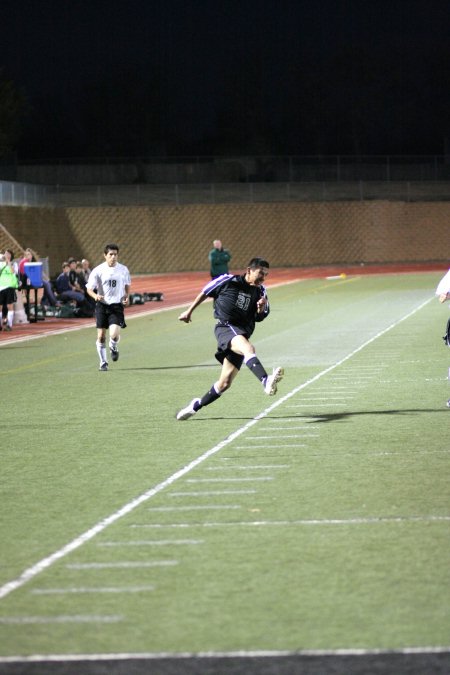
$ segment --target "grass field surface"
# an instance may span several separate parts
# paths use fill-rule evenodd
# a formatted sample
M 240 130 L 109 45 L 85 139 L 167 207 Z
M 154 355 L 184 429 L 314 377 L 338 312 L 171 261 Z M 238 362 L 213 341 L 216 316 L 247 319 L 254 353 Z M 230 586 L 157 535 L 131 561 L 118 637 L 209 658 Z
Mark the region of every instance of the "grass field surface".
M 211 303 L 198 307 L 189 326 L 177 321 L 178 309 L 130 319 L 120 344 L 120 358 L 107 373 L 99 373 L 93 327 L 0 347 L 2 491 L 0 590 L 0 670 L 57 656 L 64 661 L 84 655 L 93 659 L 186 654 L 256 655 L 417 653 L 444 656 L 447 667 L 450 650 L 450 578 L 449 421 L 449 351 L 441 339 L 449 311 L 434 298 L 439 272 L 308 279 L 269 289 L 272 316 L 257 327 L 252 340 L 265 367 L 284 366 L 285 374 L 276 397 L 269 397 L 245 366 L 229 392 L 186 422 L 177 421 L 174 414 L 195 396 L 202 396 L 218 378 Z M 183 667 L 176 672 L 204 672 Z

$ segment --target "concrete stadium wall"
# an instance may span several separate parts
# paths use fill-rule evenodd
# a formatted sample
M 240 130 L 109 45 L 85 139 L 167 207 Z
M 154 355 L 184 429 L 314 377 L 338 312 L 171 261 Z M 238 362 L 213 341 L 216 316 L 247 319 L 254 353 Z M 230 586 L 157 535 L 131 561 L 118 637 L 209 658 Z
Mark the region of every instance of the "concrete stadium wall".
M 51 275 L 59 272 L 61 262 L 68 257 L 87 258 L 94 264 L 101 262 L 103 246 L 112 240 L 120 246 L 122 259 L 133 273 L 159 273 L 208 269 L 207 255 L 215 238 L 220 238 L 233 255 L 231 269 L 240 271 L 254 254 L 266 257 L 274 267 L 306 266 L 328 264 L 446 261 L 450 259 L 450 202 L 408 202 L 368 201 L 364 202 L 306 202 L 266 204 L 230 204 L 140 207 L 52 208 L 0 207 L 0 221 L 22 247 L 30 246 L 42 256 L 49 256 Z

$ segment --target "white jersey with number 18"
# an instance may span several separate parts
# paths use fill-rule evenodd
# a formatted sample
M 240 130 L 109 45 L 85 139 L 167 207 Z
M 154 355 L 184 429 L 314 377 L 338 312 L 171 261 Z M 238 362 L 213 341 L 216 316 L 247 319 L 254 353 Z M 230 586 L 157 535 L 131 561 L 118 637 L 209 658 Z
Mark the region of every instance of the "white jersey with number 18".
M 109 305 L 116 303 L 120 303 L 125 293 L 125 287 L 131 284 L 130 274 L 128 268 L 124 265 L 117 262 L 115 266 L 110 266 L 105 262 L 92 269 L 87 284 L 87 288 L 93 290 L 97 289 L 98 294 L 104 296 L 103 302 Z

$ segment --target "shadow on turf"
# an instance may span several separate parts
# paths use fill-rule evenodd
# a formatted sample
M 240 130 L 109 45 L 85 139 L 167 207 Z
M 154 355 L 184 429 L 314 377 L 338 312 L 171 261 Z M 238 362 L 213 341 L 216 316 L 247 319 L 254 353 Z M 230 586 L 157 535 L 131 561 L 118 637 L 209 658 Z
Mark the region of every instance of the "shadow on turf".
M 149 371 L 172 370 L 199 369 L 208 368 L 218 368 L 217 364 L 198 364 L 194 365 L 190 365 L 168 366 L 138 367 L 134 368 L 120 368 L 120 372 L 135 371 Z
M 445 412 L 445 408 L 433 409 L 420 409 L 409 409 L 381 410 L 361 411 L 357 411 L 333 413 L 310 415 L 306 416 L 303 415 L 295 416 L 301 419 L 308 419 L 312 423 L 326 423 L 340 421 L 359 416 L 386 415 L 410 415 L 428 413 L 440 413 Z M 287 416 L 290 418 L 293 416 Z
M 277 419 L 281 420 L 286 419 L 292 420 L 296 419 L 311 423 L 311 424 L 337 422 L 354 417 L 376 415 L 408 415 L 430 413 L 447 413 L 448 407 L 434 409 L 408 409 L 359 411 L 355 411 L 334 413 L 322 413 L 303 415 L 297 415 L 293 414 L 285 415 L 268 415 L 265 419 Z M 223 415 L 219 417 L 195 417 L 194 421 L 202 421 L 204 422 L 211 421 L 238 420 L 249 421 L 256 418 L 249 416 L 243 417 Z

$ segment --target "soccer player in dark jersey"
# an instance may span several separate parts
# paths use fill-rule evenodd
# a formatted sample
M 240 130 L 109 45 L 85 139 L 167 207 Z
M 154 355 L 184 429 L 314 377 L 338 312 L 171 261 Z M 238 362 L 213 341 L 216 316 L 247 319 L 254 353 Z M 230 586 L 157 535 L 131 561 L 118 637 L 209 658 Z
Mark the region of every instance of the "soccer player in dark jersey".
M 214 316 L 217 321 L 215 331 L 218 347 L 215 357 L 223 366 L 218 380 L 202 398 L 194 398 L 189 405 L 179 411 L 176 417 L 179 421 L 189 419 L 201 408 L 217 400 L 231 385 L 244 362 L 261 382 L 266 394 L 273 395 L 277 392 L 277 385 L 284 375 L 282 367 L 274 368 L 272 374 L 268 375 L 255 353 L 255 349 L 249 340 L 255 328 L 255 323 L 264 320 L 269 314 L 270 308 L 266 290 L 263 283 L 269 272 L 269 262 L 256 256 L 249 263 L 244 275 L 225 274 L 206 284 L 187 310 L 178 317 L 181 322 L 190 323 L 193 310 L 208 298 L 214 299 Z

